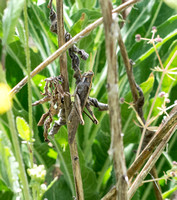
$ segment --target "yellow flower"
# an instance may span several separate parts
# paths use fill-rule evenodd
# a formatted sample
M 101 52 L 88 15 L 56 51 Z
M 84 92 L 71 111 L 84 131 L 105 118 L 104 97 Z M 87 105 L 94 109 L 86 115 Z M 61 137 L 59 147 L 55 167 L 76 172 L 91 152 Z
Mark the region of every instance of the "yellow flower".
M 10 88 L 7 84 L 1 83 L 0 84 L 0 114 L 2 114 L 8 111 L 12 106 L 12 98 L 10 94 Z

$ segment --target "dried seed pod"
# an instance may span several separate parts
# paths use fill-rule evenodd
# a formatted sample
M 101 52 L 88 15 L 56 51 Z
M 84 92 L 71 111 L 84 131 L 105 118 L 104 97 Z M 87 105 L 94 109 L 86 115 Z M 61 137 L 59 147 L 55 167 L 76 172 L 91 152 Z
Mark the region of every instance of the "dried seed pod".
M 50 102 L 50 106 L 48 111 L 42 115 L 38 123 L 38 126 L 40 126 L 44 125 L 44 135 L 45 141 L 48 141 L 47 137 L 48 135 L 48 131 L 53 120 L 53 116 L 58 114 L 64 102 L 64 96 L 65 94 L 62 87 L 60 83 L 63 83 L 63 77 L 60 75 L 56 77 L 45 78 L 46 83 L 44 89 L 44 93 L 41 94 L 45 96 L 45 97 L 40 100 L 39 100 L 34 103 L 33 102 L 33 106 L 40 104 L 42 104 L 48 101 Z

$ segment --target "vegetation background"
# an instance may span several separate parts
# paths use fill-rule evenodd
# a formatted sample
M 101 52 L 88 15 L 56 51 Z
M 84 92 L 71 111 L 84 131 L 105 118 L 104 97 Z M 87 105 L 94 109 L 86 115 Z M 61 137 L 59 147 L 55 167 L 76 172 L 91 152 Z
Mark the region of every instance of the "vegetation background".
M 121 31 L 129 56 L 135 63 L 133 70 L 136 82 L 141 86 L 145 96 L 144 114 L 147 118 L 161 76 L 161 72 L 153 71 L 154 67 L 159 66 L 159 61 L 153 47 L 145 41 L 135 42 L 135 35 L 139 34 L 144 38 L 151 38 L 153 25 L 157 27 L 157 34 L 164 40 L 156 45 L 162 62 L 165 67 L 177 49 L 177 11 L 169 7 L 161 0 L 143 0 L 126 11 L 130 12 L 124 21 Z M 38 127 L 37 124 L 42 114 L 47 111 L 48 103 L 33 107 L 33 145 L 32 152 L 34 156 L 34 162 L 39 168 L 33 166 L 35 172 L 24 173 L 28 181 L 28 190 L 32 189 L 33 199 L 66 200 L 74 199 L 74 186 L 66 126 L 62 127 L 53 140 L 55 147 L 51 147 L 43 140 L 43 127 Z M 27 85 L 14 96 L 12 110 L 0 115 L 0 200 L 24 199 L 22 191 L 24 187 L 21 177 L 20 164 L 17 156 L 16 145 L 19 145 L 25 170 L 32 168 L 29 140 L 25 137 L 29 134 L 28 95 L 28 89 Z M 99 122 L 97 126 L 84 116 L 85 126 L 80 125 L 76 136 L 77 140 L 85 200 L 101 199 L 115 183 L 115 178 L 113 165 L 108 153 L 110 147 L 111 139 L 108 112 L 99 112 L 94 108 L 94 112 Z M 0 56 L 5 59 L 5 80 L 1 66 L 0 82 L 7 82 L 12 89 L 27 74 L 25 44 L 26 39 L 25 32 L 25 19 L 23 10 L 24 0 L 0 0 Z M 31 70 L 32 70 L 58 49 L 57 35 L 50 32 L 49 10 L 47 7 L 48 1 L 28 0 L 27 7 L 27 19 L 29 30 L 29 42 Z M 107 104 L 106 77 L 108 73 L 105 52 L 104 28 L 102 24 L 79 41 L 76 45 L 88 53 L 89 57 L 87 61 L 81 61 L 80 67 L 83 73 L 92 68 L 95 73 L 90 96 L 95 98 Z M 101 17 L 101 12 L 98 0 L 64 0 L 64 18 L 65 28 L 73 37 L 91 23 Z M 141 134 L 140 128 L 133 121 L 137 121 L 135 112 L 127 104 L 121 104 L 122 130 L 124 134 L 124 147 L 127 169 L 135 158 L 136 152 Z M 172 161 L 177 161 L 177 136 L 175 133 L 170 140 L 168 146 L 161 156 L 157 163 L 158 176 L 164 179 L 160 183 L 164 197 L 170 198 L 171 193 L 177 189 L 176 176 L 165 182 L 164 174 L 173 167 Z M 45 78 L 60 75 L 59 62 L 57 58 L 56 60 L 33 78 L 31 84 L 32 102 L 42 98 L 40 92 L 44 90 Z M 119 47 L 117 53 L 119 81 L 119 96 L 125 98 L 125 101 L 130 103 L 132 99 L 123 61 L 120 54 Z M 163 80 L 160 91 L 168 93 L 170 101 L 167 106 L 172 105 L 177 98 L 177 85 L 176 74 L 171 74 L 173 79 L 166 75 Z M 152 190 L 152 183 L 144 183 L 137 191 L 133 198 L 137 200 L 156 199 Z M 67 54 L 68 67 L 71 95 L 75 88 L 75 80 L 73 80 L 73 72 L 69 55 Z M 151 116 L 157 116 L 160 111 L 158 108 L 164 104 L 164 99 L 158 96 Z M 160 115 L 151 125 L 158 126 L 161 122 L 163 115 Z M 122 0 L 112 0 L 114 8 L 121 4 Z M 169 68 L 176 68 L 177 62 L 176 57 Z M 19 135 L 18 140 L 19 144 L 14 142 L 14 134 Z M 57 2 L 53 1 L 54 9 Z M 121 13 L 118 18 L 123 19 Z M 153 179 L 150 175 L 146 179 Z M 40 170 L 41 174 L 37 177 Z

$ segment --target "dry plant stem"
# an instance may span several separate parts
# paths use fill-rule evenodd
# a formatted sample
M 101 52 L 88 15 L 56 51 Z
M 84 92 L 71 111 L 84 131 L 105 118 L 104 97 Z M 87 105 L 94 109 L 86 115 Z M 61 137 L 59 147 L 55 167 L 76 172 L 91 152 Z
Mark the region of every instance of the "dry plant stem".
M 130 198 L 134 195 L 134 194 L 138 188 L 142 183 L 142 182 L 152 168 L 155 164 L 158 159 L 162 153 L 164 148 L 165 148 L 165 146 L 173 134 L 176 129 L 176 125 L 172 127 L 163 138 L 161 142 L 160 142 L 158 146 L 149 159 L 143 168 L 141 172 L 140 172 L 131 186 L 128 192 L 129 199 Z
M 135 80 L 133 74 L 132 67 L 130 63 L 126 49 L 126 48 L 122 39 L 121 33 L 119 27 L 118 29 L 118 35 L 119 33 L 118 39 L 118 43 L 120 48 L 121 54 L 123 58 L 126 70 L 127 75 L 133 98 L 135 109 L 138 113 L 140 118 L 144 121 L 144 117 L 139 113 L 140 109 L 138 103 L 138 92 L 135 84 Z M 159 194 L 159 190 L 157 189 L 157 185 L 154 184 L 154 188 L 156 195 L 157 199 L 159 200 L 163 199 L 158 197 L 161 197 L 161 194 Z M 153 172 L 156 171 L 155 167 L 154 169 L 153 167 Z M 158 182 L 157 183 L 158 185 Z M 159 187 L 160 189 L 160 186 Z
M 137 158 L 132 164 L 128 170 L 128 175 L 129 179 L 133 177 L 136 172 L 142 167 L 145 162 L 150 156 L 159 143 L 161 143 L 162 140 L 165 135 L 170 131 L 172 127 L 176 126 L 177 122 L 177 106 L 175 106 L 172 110 L 170 115 L 167 119 L 164 124 L 161 124 L 158 130 L 147 146 L 144 149 Z
M 117 67 L 116 44 L 116 36 L 115 32 L 117 32 L 117 26 L 118 20 L 117 16 L 113 18 L 112 17 L 112 4 L 110 0 L 104 1 L 106 0 L 100 0 L 103 18 L 105 32 L 106 52 L 108 66 L 107 81 L 108 89 L 107 87 L 108 94 L 109 116 L 110 116 L 111 138 L 111 145 L 110 152 L 113 156 L 114 167 L 115 171 L 116 179 L 116 189 L 117 191 L 116 200 L 127 200 L 128 198 L 127 194 L 128 188 L 128 183 L 127 172 L 126 168 L 125 161 L 123 146 L 123 140 L 121 134 L 121 121 L 119 104 L 118 95 L 118 86 Z
M 111 190 L 100 200 L 116 200 L 116 195 L 117 193 L 115 185 L 112 189 L 111 187 Z
M 163 200 L 161 188 L 159 182 L 154 180 L 153 183 L 155 193 L 156 199 L 157 200 Z M 151 170 L 150 172 L 150 176 L 151 175 L 153 179 L 158 179 L 158 175 L 157 170 L 155 165 L 154 165 Z
M 146 180 L 142 182 L 143 184 L 146 183 L 154 182 L 154 181 L 167 180 L 164 178 L 156 178 L 158 179 L 154 179 Z
M 77 148 L 77 144 L 75 140 L 74 141 L 71 145 L 69 142 L 70 148 L 70 152 L 72 163 L 73 173 L 77 200 L 84 200 L 84 196 L 83 189 L 81 174 L 80 169 L 78 152 Z M 63 0 L 57 0 L 57 27 L 58 39 L 59 47 L 60 47 L 65 44 L 65 39 L 63 17 Z M 64 81 L 63 86 L 64 92 L 69 92 L 69 84 L 68 77 L 67 64 L 67 60 L 66 53 L 65 53 L 60 56 L 60 70 L 62 77 L 63 75 Z M 64 98 L 65 114 L 67 120 L 69 113 L 71 109 L 71 101 L 70 96 L 65 96 Z M 69 126 L 67 126 L 68 128 L 68 133 L 69 131 Z
M 131 90 L 134 102 L 136 103 L 137 99 L 138 101 L 138 94 L 137 89 L 135 83 L 135 82 L 132 71 L 132 67 L 130 63 L 130 60 L 129 60 L 127 52 L 124 44 L 122 38 L 119 26 L 118 29 L 118 43 L 120 48 L 121 54 L 123 58 L 126 70 L 127 76 L 128 76 L 128 80 L 130 85 Z M 137 111 L 136 104 L 135 104 L 135 108 Z
M 174 59 L 177 55 L 177 51 L 176 50 L 174 54 L 165 68 L 162 74 L 158 87 L 156 91 L 155 96 L 153 101 L 148 115 L 147 120 L 145 124 L 145 126 L 142 133 L 141 139 L 139 144 L 138 149 L 136 156 L 136 159 L 140 153 L 144 137 L 147 127 L 147 125 L 151 116 L 151 114 L 155 104 L 157 96 L 158 96 L 162 83 L 164 77 L 169 67 L 173 61 Z
M 63 0 L 57 0 L 57 26 L 58 40 L 58 44 L 59 48 L 65 44 L 65 36 L 64 38 L 65 33 L 64 29 L 63 12 Z M 60 72 L 64 79 L 64 83 L 62 84 L 64 91 L 69 92 L 69 84 L 68 77 L 67 64 L 67 60 L 66 53 L 63 53 L 60 57 L 59 61 L 60 63 Z
M 130 61 L 128 57 L 128 55 L 121 35 L 120 28 L 118 28 L 118 34 L 119 34 L 118 38 L 118 42 L 120 49 L 121 54 L 123 58 L 126 70 L 126 71 L 128 78 L 129 83 L 133 98 L 135 108 L 139 115 L 140 115 L 138 111 L 139 111 L 139 105 L 137 104 L 139 96 L 138 98 L 138 92 L 136 87 L 134 78 L 132 70 L 132 65 L 131 67 Z M 159 189 L 158 191 L 156 184 L 154 187 L 157 199 L 159 200 L 163 199 L 159 197 L 161 197 L 161 194 L 159 194 Z M 140 116 L 141 118 L 144 116 Z M 154 169 L 155 171 L 155 168 Z
M 103 18 L 100 18 L 93 23 L 89 25 L 83 30 L 79 33 L 73 37 L 73 38 L 63 45 L 56 51 L 39 65 L 31 72 L 31 78 L 33 77 L 41 71 L 63 53 L 75 43 L 79 41 L 84 37 L 88 35 L 92 30 L 96 28 L 103 23 Z M 122 4 L 112 11 L 112 13 L 120 12 L 125 9 L 131 5 L 136 3 L 141 0 L 131 0 Z M 27 76 L 19 82 L 11 91 L 12 96 L 13 95 L 17 93 L 27 82 L 28 79 Z
M 139 105 L 137 104 L 138 98 L 138 94 L 132 70 L 132 66 L 131 66 L 125 46 L 123 42 L 121 34 L 120 29 L 118 29 L 119 36 L 118 37 L 118 43 L 120 47 L 121 54 L 123 58 L 126 70 L 127 75 L 131 90 L 134 102 L 134 105 L 136 110 L 141 118 L 143 117 L 142 121 L 144 118 L 144 117 L 140 115 L 138 111 L 139 109 Z M 154 183 L 154 188 L 156 195 L 156 197 L 158 200 L 162 200 L 161 192 L 160 194 L 158 187 L 157 189 L 158 181 L 155 185 Z M 152 170 L 152 172 L 155 172 L 156 171 L 155 166 Z M 158 186 L 159 188 L 161 187 L 159 186 Z M 146 130 L 145 131 L 146 133 Z M 144 137 L 143 138 L 144 140 Z
M 162 84 L 163 79 L 165 74 L 162 74 L 158 87 L 156 91 L 154 99 L 149 112 L 146 123 L 145 124 L 141 137 L 137 152 L 136 157 L 137 158 L 140 153 L 142 146 L 144 138 L 147 128 L 149 119 L 150 119 L 153 108 L 155 104 L 156 99 L 160 90 L 160 88 Z
M 73 171 L 74 179 L 76 194 L 76 199 L 79 200 L 84 200 L 84 196 L 82 180 L 80 169 L 80 166 L 78 153 L 76 140 L 75 138 L 72 144 L 70 144 L 70 152 L 72 161 L 72 165 Z
M 119 33 L 118 39 L 118 43 L 120 48 L 121 54 L 123 58 L 126 70 L 127 75 L 133 98 L 135 109 L 138 113 L 139 114 L 140 118 L 144 121 L 144 117 L 142 116 L 140 116 L 141 114 L 139 112 L 139 108 L 140 110 L 138 103 L 138 92 L 136 87 L 134 78 L 132 70 L 133 70 L 129 60 L 125 45 L 124 46 L 124 42 L 123 42 L 120 30 L 120 28 L 118 28 L 118 35 Z M 159 189 L 158 189 L 156 184 L 158 184 L 158 181 L 155 185 L 154 183 L 154 188 L 156 195 L 156 196 L 158 200 L 162 200 L 163 199 L 159 197 L 161 197 L 161 193 L 159 193 Z M 153 172 L 156 171 L 155 166 L 153 169 Z M 143 119 L 141 118 L 143 117 Z M 159 187 L 160 189 L 160 186 Z

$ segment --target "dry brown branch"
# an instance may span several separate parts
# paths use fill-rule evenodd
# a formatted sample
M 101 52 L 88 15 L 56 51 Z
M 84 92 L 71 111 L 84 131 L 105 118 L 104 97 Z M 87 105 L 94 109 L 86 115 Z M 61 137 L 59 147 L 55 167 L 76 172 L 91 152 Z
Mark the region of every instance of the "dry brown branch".
M 101 200 L 116 200 L 116 196 L 117 190 L 116 192 L 116 187 L 115 186 L 112 188 L 111 189 Z
M 156 199 L 157 200 L 163 200 L 161 187 L 159 183 L 159 181 L 153 181 L 153 185 L 155 193 Z M 157 180 L 158 179 L 158 175 L 156 166 L 154 165 L 151 170 L 150 173 L 150 174 L 154 180 Z
M 79 41 L 86 36 L 94 29 L 98 27 L 98 26 L 102 24 L 103 20 L 103 18 L 100 18 L 93 23 L 89 25 L 83 30 L 79 33 L 73 37 L 73 38 L 63 45 L 56 51 L 50 56 L 35 68 L 31 73 L 31 78 L 33 77 L 41 71 L 63 53 L 69 48 L 77 42 Z M 113 13 L 120 12 L 125 9 L 131 5 L 136 3 L 141 0 L 130 0 L 119 6 L 111 12 Z M 28 78 L 27 76 L 21 80 L 11 91 L 12 96 L 21 90 L 23 86 L 27 83 Z
M 158 146 L 149 159 L 146 163 L 142 170 L 138 175 L 131 186 L 128 192 L 129 199 L 130 198 L 134 195 L 134 194 L 138 188 L 142 183 L 142 182 L 152 168 L 153 167 L 160 156 L 162 154 L 163 150 L 171 137 L 176 129 L 176 125 L 170 129 L 162 139 Z
M 138 99 L 138 92 L 136 86 L 136 85 L 132 71 L 132 66 L 128 57 L 128 55 L 123 41 L 122 38 L 119 26 L 118 28 L 118 42 L 120 49 L 121 54 L 124 61 L 125 66 L 126 70 L 126 71 L 128 78 L 129 83 L 133 98 L 135 104 L 135 108 L 137 111 L 137 107 L 136 103 Z
M 135 110 L 136 110 L 139 116 L 144 124 L 146 123 L 145 121 L 143 112 L 144 98 L 143 92 L 140 87 L 136 84 L 135 79 L 133 73 L 132 65 L 127 52 L 122 38 L 120 29 L 118 27 L 118 31 L 119 35 L 118 38 L 118 42 L 120 49 L 121 54 L 124 62 L 128 79 L 129 83 L 133 98 Z M 143 144 L 141 149 L 142 151 L 145 147 L 147 145 L 154 134 L 154 132 L 152 131 L 146 130 L 145 135 L 143 142 Z M 162 196 L 160 192 L 160 186 L 157 181 L 156 185 L 154 182 L 154 188 L 157 200 L 162 200 Z M 157 175 L 155 166 L 154 166 L 151 172 L 153 175 Z M 143 131 L 143 129 L 140 130 Z M 159 177 L 154 177 L 157 178 Z
M 77 200 L 84 200 L 84 195 L 83 190 L 82 179 L 80 169 L 78 152 L 77 148 L 77 144 L 75 140 L 74 141 L 71 145 L 69 142 L 71 158 L 72 162 L 73 173 L 75 186 L 76 196 Z M 64 24 L 63 21 L 63 0 L 57 0 L 57 25 L 58 41 L 59 47 L 63 46 L 65 42 Z M 63 86 L 64 92 L 69 92 L 69 84 L 68 77 L 67 64 L 67 60 L 66 53 L 65 53 L 60 56 L 60 70 L 61 74 L 64 79 Z M 66 120 L 68 118 L 71 108 L 71 101 L 70 96 L 67 96 L 67 94 L 64 98 L 65 116 Z M 68 131 L 69 133 L 70 131 L 70 125 L 69 127 L 67 123 Z
M 177 122 L 177 106 L 175 106 L 170 113 L 170 116 L 166 118 L 165 122 L 161 124 L 159 128 L 155 134 L 154 136 L 149 143 L 137 158 L 132 164 L 128 170 L 128 177 L 131 178 L 132 178 L 135 173 L 140 170 L 140 169 L 153 152 L 156 147 L 160 144 L 163 139 L 163 138 L 171 129 L 172 128 L 176 126 Z
M 104 1 L 106 0 L 100 0 L 101 7 L 102 11 L 104 27 L 105 31 L 106 53 L 108 66 L 107 81 L 108 89 L 107 87 L 108 92 L 108 96 L 109 114 L 110 118 L 111 136 L 111 145 L 110 152 L 113 157 L 114 166 L 116 178 L 116 189 L 117 191 L 116 200 L 124 200 L 128 199 L 127 193 L 128 187 L 128 180 L 127 176 L 123 146 L 123 141 L 121 131 L 121 121 L 119 104 L 118 95 L 118 88 L 117 63 L 116 48 L 117 30 L 118 26 L 117 28 L 118 19 L 116 15 L 112 16 L 112 4 L 110 0 Z
M 147 146 L 141 153 L 137 159 L 130 167 L 128 170 L 128 174 L 129 178 L 133 177 L 136 172 L 140 169 L 148 158 L 150 157 L 149 161 L 148 160 L 148 164 L 146 164 L 142 171 L 141 176 L 138 176 L 138 179 L 134 179 L 137 180 L 139 184 L 142 183 L 143 179 L 145 178 L 147 174 L 145 174 L 147 169 L 148 169 L 148 173 L 154 165 L 156 161 L 156 159 L 155 162 L 152 161 L 155 159 L 157 158 L 158 159 L 161 154 L 162 153 L 161 149 L 163 150 L 165 146 L 173 134 L 176 128 L 177 122 L 177 106 L 175 107 L 174 107 L 170 113 L 170 117 L 163 123 L 160 125 L 159 129 L 154 137 Z M 115 187 L 114 187 L 101 199 L 103 200 L 107 200 L 107 198 L 105 197 L 109 196 L 108 200 L 109 199 L 115 200 Z M 136 190 L 139 186 L 136 188 L 135 189 L 136 185 L 134 181 L 133 184 L 131 187 L 134 187 L 134 189 L 129 189 L 129 197 L 134 194 L 132 192 L 134 192 L 133 190 Z M 153 157 L 153 159 L 152 160 L 152 155 L 151 158 L 150 156 L 154 150 Z M 157 150 L 154 151 L 155 148 L 159 150 L 155 151 Z M 161 151 L 159 154 L 158 155 L 158 151 Z M 148 165 L 150 165 L 150 168 L 148 168 Z M 145 176 L 145 177 L 142 176 L 146 175 Z M 148 152 L 149 150 L 149 154 Z

